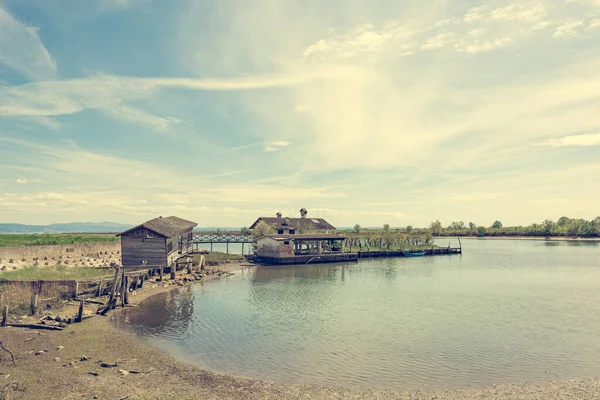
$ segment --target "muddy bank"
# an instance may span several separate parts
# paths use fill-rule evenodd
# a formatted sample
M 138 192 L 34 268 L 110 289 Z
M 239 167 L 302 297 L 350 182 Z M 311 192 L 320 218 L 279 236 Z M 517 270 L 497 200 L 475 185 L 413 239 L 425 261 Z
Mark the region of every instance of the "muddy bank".
M 395 391 L 331 388 L 285 384 L 250 379 L 212 372 L 179 362 L 168 355 L 141 342 L 134 334 L 115 329 L 111 323 L 110 314 L 106 317 L 95 317 L 78 324 L 68 326 L 61 332 L 48 332 L 11 328 L 0 329 L 0 339 L 16 356 L 16 365 L 12 365 L 6 353 L 0 352 L 4 360 L 0 364 L 0 387 L 11 386 L 4 393 L 15 399 L 68 399 L 75 398 L 122 399 L 163 399 L 167 398 L 186 399 L 257 399 L 261 398 L 286 399 L 470 399 L 500 398 L 543 399 L 565 398 L 588 399 L 600 398 L 600 379 L 574 380 L 538 383 L 526 385 L 499 385 L 494 387 L 447 391 L 421 391 L 406 393 Z M 172 285 L 146 288 L 137 295 L 130 298 L 131 304 L 137 304 L 151 295 L 173 289 Z M 218 267 L 230 271 L 243 267 L 238 264 Z M 119 313 L 118 309 L 110 313 Z

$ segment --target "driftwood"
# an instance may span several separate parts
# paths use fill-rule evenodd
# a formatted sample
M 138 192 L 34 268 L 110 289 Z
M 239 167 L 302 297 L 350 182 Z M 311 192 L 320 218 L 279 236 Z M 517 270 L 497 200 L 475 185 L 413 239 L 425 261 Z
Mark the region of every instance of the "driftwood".
M 114 298 L 108 302 L 106 306 L 100 313 L 100 315 L 104 315 L 111 309 L 115 306 L 116 306 L 117 300 L 118 299 Z
M 83 300 L 87 303 L 94 304 L 96 304 L 104 306 L 105 304 L 104 302 L 96 300 L 91 300 L 81 296 L 79 296 L 79 297 L 75 299 L 75 301 L 79 301 Z
M 47 325 L 41 324 L 20 324 L 16 323 L 14 324 L 8 324 L 5 326 L 12 327 L 17 327 L 24 328 L 48 330 L 62 330 L 65 328 L 58 326 Z
M 0 341 L 0 348 L 6 352 L 10 354 L 13 364 L 17 365 L 16 364 L 14 357 L 14 354 L 4 346 L 1 340 Z M 0 355 L 0 360 L 1 362 L 2 358 Z

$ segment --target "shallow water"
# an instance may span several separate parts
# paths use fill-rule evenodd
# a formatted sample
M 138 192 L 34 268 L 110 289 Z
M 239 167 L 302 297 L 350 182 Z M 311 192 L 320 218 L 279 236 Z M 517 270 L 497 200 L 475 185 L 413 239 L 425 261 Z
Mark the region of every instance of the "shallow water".
M 381 387 L 400 389 L 465 387 L 505 382 L 525 382 L 599 375 L 600 368 L 600 243 L 524 241 L 512 240 L 463 240 L 464 254 L 456 256 L 364 260 L 358 263 L 285 267 L 257 267 L 218 281 L 188 287 L 152 298 L 140 307 L 123 314 L 118 324 L 133 330 L 146 341 L 183 360 L 216 370 L 257 378 L 324 385 Z

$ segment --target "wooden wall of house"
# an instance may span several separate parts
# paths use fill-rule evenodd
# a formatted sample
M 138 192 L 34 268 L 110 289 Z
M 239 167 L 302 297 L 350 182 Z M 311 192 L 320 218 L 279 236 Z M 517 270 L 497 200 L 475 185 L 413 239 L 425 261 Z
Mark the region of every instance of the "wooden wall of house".
M 167 238 L 167 245 L 168 253 L 175 252 L 179 252 L 180 248 L 180 237 L 181 239 L 181 248 L 185 251 L 191 244 L 193 240 L 190 236 L 192 229 L 180 232 L 177 236 Z
M 143 228 L 142 228 L 121 236 L 121 244 L 122 264 L 126 267 L 138 266 L 143 265 L 142 261 L 149 265 L 162 265 L 166 266 L 167 260 L 166 243 L 166 239 L 155 234 Z

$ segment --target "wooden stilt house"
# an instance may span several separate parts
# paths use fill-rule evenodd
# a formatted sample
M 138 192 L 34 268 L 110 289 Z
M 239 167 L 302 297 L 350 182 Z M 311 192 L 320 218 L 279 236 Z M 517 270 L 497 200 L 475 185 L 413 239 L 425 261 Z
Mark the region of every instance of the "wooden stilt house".
M 121 239 L 121 245 L 122 263 L 125 268 L 168 267 L 178 258 L 192 251 L 193 238 L 192 231 L 197 223 L 173 216 L 155 218 L 121 233 L 117 234 Z

